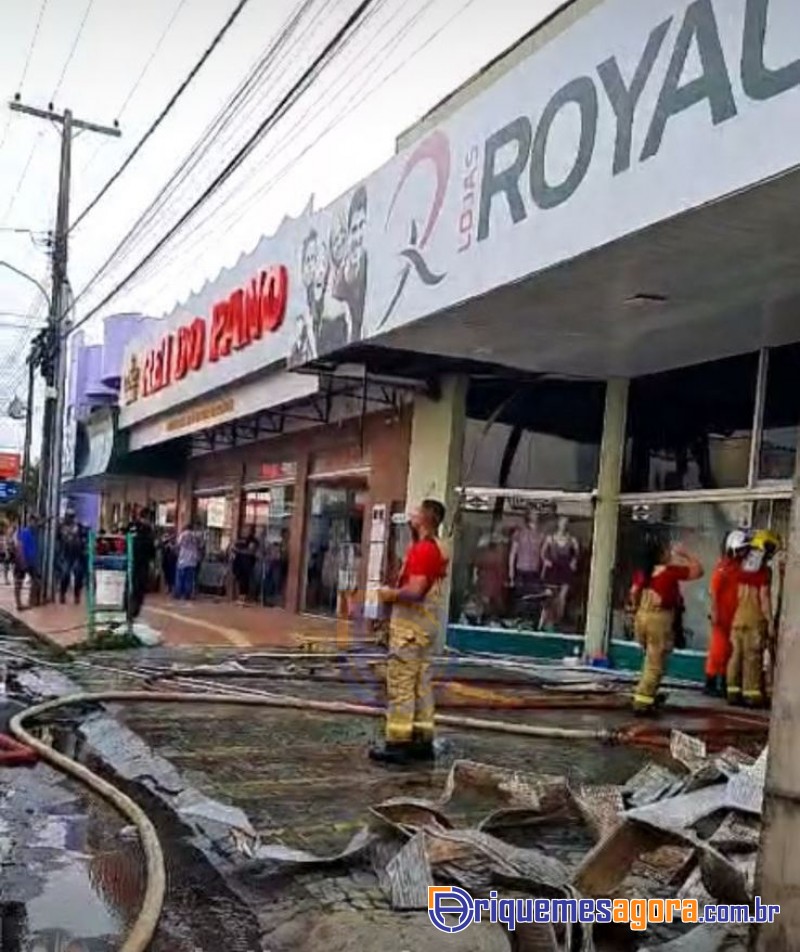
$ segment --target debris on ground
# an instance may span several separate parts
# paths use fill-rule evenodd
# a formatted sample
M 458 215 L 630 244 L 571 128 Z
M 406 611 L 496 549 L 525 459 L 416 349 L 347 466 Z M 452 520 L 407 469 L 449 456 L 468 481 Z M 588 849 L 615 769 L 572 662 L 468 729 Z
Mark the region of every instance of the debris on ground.
M 679 732 L 672 738 L 673 768 L 650 762 L 623 786 L 571 786 L 565 778 L 505 769 L 483 763 L 459 761 L 452 766 L 440 796 L 432 801 L 400 796 L 374 805 L 364 819 L 363 827 L 343 851 L 331 857 L 314 856 L 273 844 L 240 849 L 249 859 L 242 867 L 242 875 L 260 882 L 307 865 L 328 866 L 369 863 L 391 907 L 398 914 L 427 909 L 427 886 L 433 883 L 460 886 L 479 898 L 496 891 L 503 897 L 697 898 L 702 906 L 712 901 L 752 905 L 766 751 L 756 760 L 732 748 L 711 756 L 702 742 Z M 729 927 L 690 927 L 675 923 L 648 931 L 648 948 L 671 950 L 733 948 L 745 933 Z M 578 862 L 554 849 L 541 832 L 553 822 L 573 827 L 594 843 Z M 598 947 L 591 930 L 571 934 L 558 929 L 538 936 L 530 948 L 589 950 Z M 466 796 L 495 806 L 468 826 L 456 821 L 454 806 Z

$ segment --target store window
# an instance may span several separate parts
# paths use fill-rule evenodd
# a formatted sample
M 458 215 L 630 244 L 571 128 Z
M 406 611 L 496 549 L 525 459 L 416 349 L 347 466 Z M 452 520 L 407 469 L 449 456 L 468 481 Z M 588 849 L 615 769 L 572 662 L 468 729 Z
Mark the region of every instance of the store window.
M 462 465 L 462 485 L 466 487 L 505 488 L 532 490 L 590 491 L 596 487 L 603 423 L 605 386 L 601 383 L 557 381 L 514 382 L 491 380 L 471 382 L 467 399 L 467 417 Z
M 459 538 L 453 572 L 451 615 L 453 622 L 464 625 L 530 632 L 583 633 L 585 622 L 593 527 L 593 509 L 591 501 L 536 501 L 508 496 L 496 498 L 466 494 L 460 515 Z
M 232 509 L 230 496 L 221 495 L 203 495 L 195 497 L 195 519 L 200 529 L 204 532 L 205 542 L 205 554 L 207 558 L 215 558 L 226 557 L 232 541 Z
M 774 349 L 769 352 L 759 472 L 761 480 L 788 480 L 794 477 L 800 418 L 800 344 Z
M 156 526 L 162 529 L 173 529 L 176 527 L 177 515 L 177 505 L 175 501 L 162 502 L 155 504 Z
M 748 483 L 759 354 L 751 354 L 637 379 L 632 382 L 629 401 L 627 443 L 623 486 L 624 492 L 654 492 L 745 487 Z
M 310 490 L 304 610 L 312 614 L 337 615 L 348 613 L 362 583 L 361 561 L 367 493 L 367 483 L 357 478 L 338 481 L 320 481 L 312 483 Z
M 266 605 L 284 607 L 288 574 L 290 533 L 292 516 L 294 509 L 295 489 L 294 485 L 279 485 L 244 492 L 240 533 L 245 537 L 252 536 L 257 540 L 257 554 L 253 577 L 253 598 Z

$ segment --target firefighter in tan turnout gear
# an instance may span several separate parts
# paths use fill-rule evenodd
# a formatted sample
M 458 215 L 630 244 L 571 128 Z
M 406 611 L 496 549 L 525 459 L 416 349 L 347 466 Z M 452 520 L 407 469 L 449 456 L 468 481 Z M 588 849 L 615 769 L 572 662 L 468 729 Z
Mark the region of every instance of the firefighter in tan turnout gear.
M 381 601 L 391 607 L 389 630 L 389 654 L 387 666 L 387 706 L 385 746 L 370 751 L 370 758 L 381 763 L 401 764 L 434 759 L 434 703 L 431 676 L 431 655 L 441 623 L 442 584 L 446 576 L 447 562 L 438 540 L 438 533 L 445 516 L 444 505 L 434 500 L 425 500 L 409 519 L 413 540 L 406 555 L 397 588 L 382 588 L 379 594 Z
M 737 580 L 737 600 L 731 628 L 732 651 L 727 674 L 727 690 L 729 703 L 761 708 L 764 703 L 763 665 L 765 648 L 769 646 L 774 654 L 775 628 L 772 606 L 772 572 L 770 563 L 779 548 L 779 540 L 770 531 L 758 531 L 752 537 L 748 552 L 739 569 Z
M 642 672 L 634 693 L 633 706 L 636 713 L 652 713 L 656 709 L 660 684 L 670 655 L 675 645 L 676 623 L 682 612 L 683 604 L 680 583 L 700 579 L 703 575 L 703 568 L 699 561 L 679 545 L 670 546 L 658 539 L 651 539 L 648 543 L 642 568 L 635 576 L 630 597 L 631 602 L 635 609 L 635 636 L 645 653 Z

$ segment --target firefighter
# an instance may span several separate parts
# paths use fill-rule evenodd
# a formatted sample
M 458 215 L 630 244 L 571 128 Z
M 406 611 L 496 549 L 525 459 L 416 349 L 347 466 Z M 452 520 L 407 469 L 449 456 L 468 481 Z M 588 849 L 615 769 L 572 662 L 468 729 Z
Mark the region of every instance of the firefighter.
M 397 588 L 382 588 L 379 593 L 380 600 L 391 607 L 389 630 L 389 655 L 387 665 L 387 709 L 385 746 L 370 750 L 370 759 L 387 764 L 403 764 L 415 761 L 434 760 L 434 704 L 431 679 L 431 655 L 441 623 L 441 591 L 447 568 L 447 560 L 438 541 L 438 534 L 445 515 L 444 505 L 434 500 L 425 500 L 410 519 L 413 541 L 407 552 Z
M 636 713 L 652 713 L 656 707 L 659 688 L 668 659 L 674 646 L 676 614 L 682 607 L 681 582 L 699 580 L 703 575 L 703 567 L 699 561 L 680 545 L 669 546 L 654 538 L 647 545 L 643 568 L 637 573 L 631 593 L 631 599 L 636 608 L 634 627 L 636 639 L 645 651 L 642 673 L 634 692 L 633 705 Z
M 769 563 L 780 543 L 772 533 L 760 530 L 753 535 L 746 555 L 737 574 L 737 601 L 731 628 L 732 651 L 727 674 L 727 693 L 729 703 L 757 708 L 764 705 L 763 676 L 763 659 L 765 646 L 774 643 L 774 621 L 771 602 L 772 575 Z
M 749 549 L 750 535 L 747 530 L 737 529 L 728 534 L 725 540 L 723 555 L 714 569 L 710 583 L 711 611 L 711 632 L 705 667 L 706 677 L 705 693 L 722 698 L 727 696 L 726 679 L 731 653 L 731 628 L 736 607 L 738 592 L 738 574 L 743 560 Z

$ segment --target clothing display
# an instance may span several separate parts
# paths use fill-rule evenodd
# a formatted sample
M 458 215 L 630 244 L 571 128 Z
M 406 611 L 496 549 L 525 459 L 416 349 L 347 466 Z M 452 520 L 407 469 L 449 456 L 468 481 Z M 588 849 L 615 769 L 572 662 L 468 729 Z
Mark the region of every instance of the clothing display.
M 513 535 L 509 563 L 509 577 L 514 581 L 519 573 L 538 576 L 539 578 L 542 568 L 542 547 L 544 543 L 544 535 L 540 530 L 536 521 L 528 520 L 524 525 L 516 530 Z

